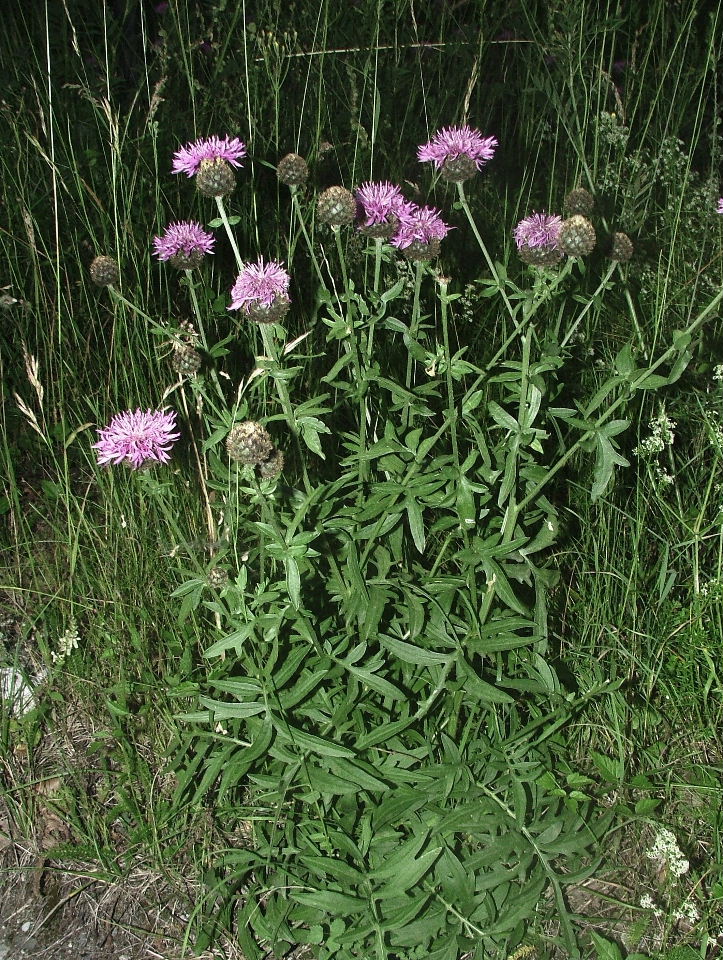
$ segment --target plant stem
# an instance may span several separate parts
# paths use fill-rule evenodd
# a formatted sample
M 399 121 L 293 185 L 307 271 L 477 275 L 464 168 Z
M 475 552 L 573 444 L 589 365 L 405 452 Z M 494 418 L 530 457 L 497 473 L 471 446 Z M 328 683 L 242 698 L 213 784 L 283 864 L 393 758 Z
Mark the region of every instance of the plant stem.
M 217 207 L 230 243 L 234 253 L 238 268 L 240 271 L 244 265 L 234 236 L 227 215 L 222 197 L 218 196 L 216 198 Z
M 459 201 L 464 211 L 473 233 L 486 261 L 491 273 L 497 284 L 501 295 L 510 316 L 514 322 L 515 315 L 515 311 L 507 295 L 495 265 L 479 232 L 470 209 L 465 194 L 463 182 L 457 182 Z
M 416 342 L 420 317 L 420 298 L 421 282 L 424 270 L 424 261 L 419 260 L 414 262 L 416 267 L 414 293 L 411 319 L 409 333 L 409 342 L 405 382 L 406 389 L 411 391 L 413 366 L 412 344 Z M 407 407 L 404 418 L 404 424 L 405 428 L 409 425 L 411 418 L 410 408 Z
M 560 458 L 551 468 L 543 479 L 539 481 L 517 507 L 516 512 L 518 516 L 529 504 L 535 500 L 541 491 L 586 441 L 590 439 L 604 422 L 614 413 L 643 382 L 679 350 L 673 343 L 651 366 L 641 371 L 635 379 L 630 383 L 628 392 L 618 397 L 596 421 L 594 427 L 586 431 Z M 723 288 L 701 312 L 695 320 L 691 322 L 684 332 L 691 336 L 700 326 L 723 298 Z

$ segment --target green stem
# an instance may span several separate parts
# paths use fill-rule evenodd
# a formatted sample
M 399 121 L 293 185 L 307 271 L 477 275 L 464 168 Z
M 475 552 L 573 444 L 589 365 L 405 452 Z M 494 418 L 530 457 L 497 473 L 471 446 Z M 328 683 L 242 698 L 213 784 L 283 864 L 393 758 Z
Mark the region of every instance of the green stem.
M 355 306 L 349 281 L 340 229 L 337 225 L 332 228 L 334 234 L 338 257 L 342 273 L 346 302 L 346 307 L 340 303 L 340 313 L 346 314 L 349 333 L 349 347 L 352 357 L 352 362 L 358 397 L 359 413 L 359 477 L 361 484 L 366 481 L 369 463 L 364 458 L 366 447 L 367 419 L 367 406 L 361 365 L 360 354 L 355 323 Z
M 616 267 L 616 263 L 612 263 L 598 285 L 598 286 L 585 305 L 582 310 L 565 335 L 560 344 L 560 349 L 564 348 L 573 336 L 578 326 L 592 307 L 598 295 L 605 287 Z
M 307 493 L 312 492 L 304 456 L 300 441 L 298 428 L 286 383 L 278 378 L 273 378 L 282 408 L 296 447 L 302 469 L 304 484 Z M 272 361 L 276 368 L 280 370 L 280 365 L 270 330 L 265 324 L 259 324 L 266 354 Z
M 554 291 L 571 271 L 573 261 L 569 258 L 556 277 L 553 284 L 546 288 L 545 296 L 537 298 L 528 310 L 523 309 L 523 314 L 520 321 L 514 320 L 515 327 L 511 334 L 507 337 L 493 356 L 487 363 L 467 391 L 468 396 L 478 388 L 488 374 L 496 365 L 498 361 L 506 352 L 508 347 L 523 330 L 539 309 L 551 296 Z
M 536 484 L 528 495 L 521 501 L 516 510 L 517 514 L 521 513 L 529 504 L 535 500 L 541 491 L 586 441 L 593 437 L 599 428 L 629 397 L 644 381 L 677 352 L 678 348 L 674 344 L 670 347 L 649 367 L 641 371 L 635 379 L 630 383 L 628 391 L 616 399 L 610 406 L 596 421 L 594 427 L 588 430 L 568 449 L 548 472 L 545 477 Z M 684 333 L 691 336 L 701 325 L 723 298 L 723 287 L 690 325 L 686 329 Z
M 495 265 L 490 256 L 486 246 L 478 230 L 470 209 L 465 194 L 463 182 L 457 182 L 459 201 L 464 211 L 473 233 L 486 261 L 491 273 L 497 284 L 503 300 L 513 322 L 515 318 L 515 311 L 505 291 Z
M 127 299 L 113 286 L 109 284 L 108 289 L 111 298 L 115 301 L 123 304 L 126 306 L 149 323 L 153 324 L 157 323 L 153 319 L 138 307 Z
M 203 323 L 203 319 L 198 300 L 192 275 L 192 271 L 189 269 L 184 271 L 186 275 L 187 281 L 193 312 L 199 332 L 202 344 L 206 352 L 210 353 Z M 215 367 L 211 365 L 211 377 L 221 400 L 225 403 L 225 397 Z
M 373 292 L 378 296 L 381 270 L 381 262 L 382 248 L 384 241 L 375 237 L 375 256 L 374 271 Z M 366 353 L 367 365 L 371 365 L 372 359 L 374 334 L 375 330 L 375 318 L 373 315 L 370 321 L 367 340 Z
M 410 344 L 408 350 L 405 384 L 407 390 L 411 390 L 412 382 L 413 362 L 413 358 L 411 346 L 417 339 L 420 316 L 420 298 L 421 282 L 424 270 L 425 262 L 418 259 L 415 263 L 416 268 L 414 294 L 413 299 L 412 314 L 409 333 Z M 409 425 L 411 418 L 410 408 L 408 406 L 404 417 L 404 424 L 405 428 Z
M 447 291 L 448 283 L 445 277 L 439 277 L 437 281 L 440 289 L 440 297 L 441 319 L 445 357 L 447 396 L 447 418 L 450 428 L 453 456 L 459 481 L 460 483 L 462 479 L 462 474 L 457 435 L 457 411 L 454 398 L 454 388 L 452 372 L 452 357 L 450 345 L 448 317 L 448 302 Z M 477 598 L 476 579 L 473 573 L 469 580 L 470 593 L 473 606 L 476 610 L 477 604 Z M 469 549 L 469 531 L 462 522 L 461 526 L 465 549 Z
M 218 196 L 216 198 L 217 207 L 230 243 L 234 253 L 239 271 L 243 269 L 244 264 L 242 259 L 226 213 L 224 202 L 222 197 Z
M 297 189 L 292 187 L 292 205 L 307 245 L 308 250 L 318 279 L 323 287 L 326 286 L 325 281 L 304 221 L 298 198 Z

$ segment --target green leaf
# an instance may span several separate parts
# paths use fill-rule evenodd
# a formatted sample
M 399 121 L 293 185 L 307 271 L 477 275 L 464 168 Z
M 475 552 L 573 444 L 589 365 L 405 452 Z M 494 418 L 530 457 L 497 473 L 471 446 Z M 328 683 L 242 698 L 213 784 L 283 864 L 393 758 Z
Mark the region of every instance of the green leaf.
M 395 898 L 399 896 L 400 891 L 406 891 L 413 887 L 430 871 L 442 852 L 443 847 L 438 847 L 427 851 L 410 862 L 402 863 L 394 858 L 397 866 L 392 879 L 386 884 L 374 892 L 374 898 L 380 900 Z
M 618 353 L 615 360 L 615 367 L 618 374 L 625 379 L 630 379 L 631 375 L 635 372 L 635 364 L 632 351 L 632 345 L 628 343 Z
M 605 939 L 590 928 L 588 932 L 592 939 L 596 949 L 597 956 L 597 960 L 623 960 L 623 956 L 619 947 L 614 943 Z
M 285 559 L 286 575 L 286 583 L 290 598 L 295 609 L 298 610 L 301 604 L 300 595 L 300 575 L 298 565 L 296 560 L 290 556 Z
M 348 670 L 370 688 L 386 697 L 396 700 L 401 700 L 406 699 L 406 695 L 397 687 L 382 677 L 377 676 L 369 670 L 351 666 L 345 664 Z
M 319 431 L 309 422 L 304 422 L 301 426 L 302 439 L 308 448 L 314 453 L 322 459 L 326 459 L 322 450 L 319 435 Z M 326 427 L 323 432 L 330 432 Z
M 607 782 L 619 784 L 623 778 L 624 774 L 624 765 L 622 760 L 618 759 L 614 760 L 596 751 L 592 751 L 590 756 L 595 766 L 601 775 Z
M 420 554 L 424 553 L 426 538 L 422 511 L 417 502 L 413 498 L 408 498 L 405 503 L 405 507 L 409 523 L 411 535 L 416 548 Z
M 320 737 L 305 732 L 284 722 L 279 722 L 272 716 L 272 722 L 279 738 L 296 746 L 304 751 L 328 757 L 337 757 L 350 758 L 354 757 L 354 752 L 347 748 L 330 742 Z
M 385 635 L 381 635 L 377 638 L 381 644 L 403 662 L 423 666 L 446 663 L 453 654 L 452 650 L 449 654 L 437 653 L 407 642 Z
M 500 426 L 516 434 L 519 429 L 517 421 L 498 404 L 494 401 L 490 401 L 487 406 L 487 411 L 496 423 Z
M 331 916 L 337 914 L 362 913 L 368 909 L 367 901 L 351 896 L 329 890 L 305 893 L 291 890 L 289 896 L 294 900 L 299 903 L 314 907 Z
M 635 813 L 642 816 L 648 816 L 655 812 L 659 807 L 661 803 L 660 799 L 650 798 L 640 798 L 635 805 Z

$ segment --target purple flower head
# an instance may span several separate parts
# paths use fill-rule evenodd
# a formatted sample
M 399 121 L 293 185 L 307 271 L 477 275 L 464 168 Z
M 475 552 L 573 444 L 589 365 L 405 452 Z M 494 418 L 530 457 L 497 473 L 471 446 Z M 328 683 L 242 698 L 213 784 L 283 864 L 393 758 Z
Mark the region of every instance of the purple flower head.
M 552 249 L 556 247 L 563 221 L 561 217 L 542 213 L 534 213 L 519 222 L 514 232 L 514 236 L 518 249 L 525 247 L 531 248 L 540 247 L 546 247 Z
M 435 240 L 442 240 L 452 228 L 445 224 L 437 210 L 429 206 L 421 207 L 413 203 L 406 203 L 396 212 L 400 222 L 396 235 L 392 238 L 391 243 L 400 249 L 404 249 L 415 243 L 429 243 Z
M 139 407 L 135 412 L 127 411 L 114 416 L 108 427 L 98 429 L 100 440 L 91 446 L 98 451 L 98 464 L 127 462 L 132 468 L 137 469 L 149 461 L 168 462 L 170 458 L 168 451 L 181 434 L 174 432 L 176 412 L 156 411 L 149 410 L 142 412 Z
M 213 235 L 205 231 L 199 223 L 194 221 L 183 221 L 170 224 L 162 236 L 156 236 L 153 241 L 155 255 L 162 261 L 171 260 L 175 265 L 188 269 L 199 264 L 205 254 L 212 254 L 215 241 Z
M 365 182 L 355 192 L 364 220 L 363 227 L 369 227 L 388 223 L 389 216 L 398 216 L 400 210 L 405 202 L 399 187 L 388 182 Z
M 466 125 L 461 127 L 449 127 L 437 132 L 429 143 L 418 148 L 418 158 L 420 162 L 432 161 L 438 170 L 448 161 L 454 160 L 464 155 L 475 164 L 477 170 L 481 170 L 484 165 L 494 156 L 495 149 L 498 145 L 497 139 L 493 137 L 485 137 L 477 130 Z
M 221 159 L 236 167 L 242 166 L 238 160 L 246 155 L 246 148 L 243 142 L 237 138 L 231 139 L 227 136 L 222 139 L 216 136 L 198 140 L 185 146 L 174 154 L 172 173 L 184 173 L 190 178 L 197 173 L 202 161 L 206 159 L 212 160 Z
M 232 301 L 229 310 L 241 310 L 250 315 L 254 307 L 269 308 L 280 302 L 285 304 L 289 303 L 288 291 L 290 282 L 290 276 L 280 263 L 271 260 L 265 264 L 262 256 L 256 263 L 244 265 L 231 291 Z
M 720 198 L 718 202 L 717 213 L 722 214 L 723 214 L 723 198 Z

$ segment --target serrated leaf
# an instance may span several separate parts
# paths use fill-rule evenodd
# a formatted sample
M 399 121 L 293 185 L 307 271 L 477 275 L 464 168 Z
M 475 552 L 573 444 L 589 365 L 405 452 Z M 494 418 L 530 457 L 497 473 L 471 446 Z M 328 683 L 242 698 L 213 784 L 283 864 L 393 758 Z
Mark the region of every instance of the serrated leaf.
M 590 757 L 602 777 L 608 782 L 618 784 L 621 782 L 624 774 L 624 766 L 622 761 L 618 759 L 614 760 L 596 751 L 592 751 Z

